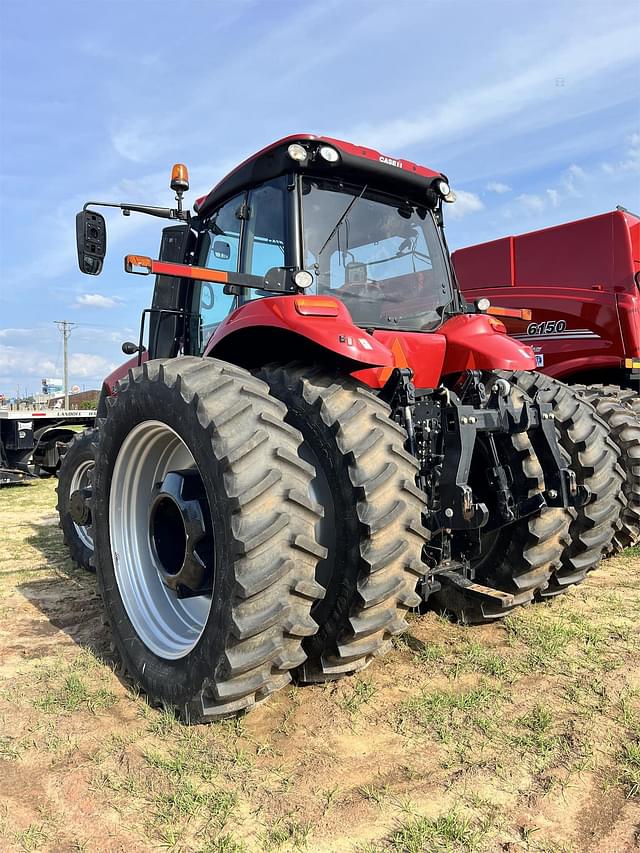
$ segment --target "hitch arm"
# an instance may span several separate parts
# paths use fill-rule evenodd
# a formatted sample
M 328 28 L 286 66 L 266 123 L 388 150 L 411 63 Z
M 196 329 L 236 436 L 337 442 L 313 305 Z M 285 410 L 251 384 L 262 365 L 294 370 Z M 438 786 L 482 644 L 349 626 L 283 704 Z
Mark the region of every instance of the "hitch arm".
M 577 483 L 575 472 L 565 464 L 559 449 L 551 404 L 538 401 L 537 397 L 529 408 L 532 428 L 528 433 L 535 452 L 543 468 L 546 488 L 545 497 L 548 507 L 580 507 L 585 505 L 591 500 L 591 491 L 587 486 Z

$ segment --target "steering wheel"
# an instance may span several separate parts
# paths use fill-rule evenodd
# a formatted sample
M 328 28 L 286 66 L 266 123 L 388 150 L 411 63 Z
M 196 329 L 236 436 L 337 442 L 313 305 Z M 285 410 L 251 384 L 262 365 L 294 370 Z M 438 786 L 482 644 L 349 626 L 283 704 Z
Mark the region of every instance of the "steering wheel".
M 212 284 L 205 282 L 201 285 L 200 304 L 201 309 L 210 310 L 213 308 L 215 300 L 215 292 Z

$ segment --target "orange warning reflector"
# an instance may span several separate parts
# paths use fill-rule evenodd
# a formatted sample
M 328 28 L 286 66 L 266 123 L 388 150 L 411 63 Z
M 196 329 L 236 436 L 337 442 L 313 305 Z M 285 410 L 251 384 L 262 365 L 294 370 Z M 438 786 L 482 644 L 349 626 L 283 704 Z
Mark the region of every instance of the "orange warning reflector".
M 522 319 L 528 321 L 532 320 L 532 313 L 531 309 L 512 309 L 494 306 L 491 306 L 486 312 L 487 314 L 495 316 Z
M 301 297 L 294 300 L 296 311 L 303 316 L 328 316 L 333 317 L 338 316 L 339 310 L 338 302 L 332 299 L 324 299 L 316 297 Z
M 146 275 L 150 273 L 203 281 L 215 282 L 224 284 L 228 283 L 229 274 L 225 271 L 199 267 L 152 259 L 146 256 L 126 255 L 124 259 L 125 272 Z
M 389 348 L 394 357 L 394 367 L 401 368 L 406 368 L 410 367 L 406 354 L 402 346 L 400 339 L 396 337 Z M 378 376 L 380 381 L 385 382 L 389 379 L 394 368 L 392 367 L 385 367 L 380 369 Z
M 140 256 L 131 254 L 125 256 L 124 261 L 125 272 L 142 275 L 147 275 L 151 273 L 153 263 L 151 258 L 146 256 Z

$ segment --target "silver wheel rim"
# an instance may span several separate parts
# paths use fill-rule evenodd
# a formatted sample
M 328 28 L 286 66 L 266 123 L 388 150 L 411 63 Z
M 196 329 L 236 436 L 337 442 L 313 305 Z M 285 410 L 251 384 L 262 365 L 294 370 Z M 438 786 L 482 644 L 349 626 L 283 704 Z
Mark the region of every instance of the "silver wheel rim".
M 79 465 L 74 472 L 71 481 L 69 494 L 73 495 L 74 492 L 87 488 L 89 484 L 89 477 L 94 465 L 93 461 L 87 460 Z M 72 523 L 78 538 L 86 548 L 93 551 L 93 540 L 90 534 L 88 526 L 79 525 L 74 522 Z
M 180 659 L 191 652 L 202 636 L 210 613 L 212 598 L 211 593 L 182 599 L 163 582 L 150 532 L 150 515 L 154 486 L 163 480 L 169 471 L 192 468 L 198 470 L 194 458 L 180 437 L 171 428 L 159 421 L 146 421 L 136 425 L 123 442 L 114 466 L 109 503 L 109 525 L 111 550 L 116 581 L 128 616 L 140 640 L 158 657 L 171 660 Z

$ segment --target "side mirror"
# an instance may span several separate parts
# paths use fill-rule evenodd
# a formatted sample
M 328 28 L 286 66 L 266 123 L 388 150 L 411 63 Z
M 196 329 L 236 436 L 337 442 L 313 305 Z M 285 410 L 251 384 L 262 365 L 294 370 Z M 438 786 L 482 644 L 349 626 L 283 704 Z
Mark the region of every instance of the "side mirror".
M 101 272 L 106 251 L 106 224 L 103 216 L 95 211 L 83 210 L 76 215 L 76 237 L 79 269 L 83 273 L 96 276 Z

